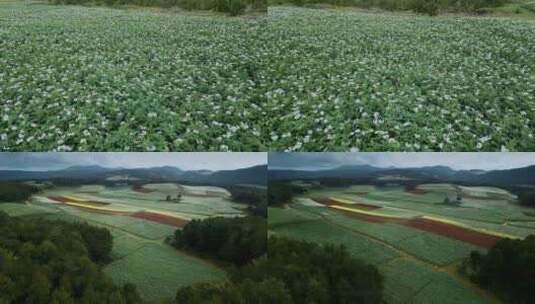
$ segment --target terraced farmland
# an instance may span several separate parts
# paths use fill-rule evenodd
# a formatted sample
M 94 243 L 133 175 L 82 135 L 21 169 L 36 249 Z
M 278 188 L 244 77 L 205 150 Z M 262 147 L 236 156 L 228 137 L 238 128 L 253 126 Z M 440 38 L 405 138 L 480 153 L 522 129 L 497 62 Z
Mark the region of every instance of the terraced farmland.
M 457 269 L 461 261 L 474 250 L 484 252 L 502 237 L 521 238 L 535 233 L 535 218 L 524 215 L 526 208 L 518 205 L 513 195 L 500 188 L 465 187 L 449 184 L 428 184 L 417 187 L 420 191 L 406 190 L 400 187 L 376 187 L 365 185 L 342 188 L 315 188 L 300 196 L 287 208 L 269 208 L 269 233 L 321 243 L 344 244 L 353 255 L 378 266 L 385 277 L 385 303 L 430 303 L 437 299 L 444 303 L 499 303 L 497 299 L 458 274 Z M 458 193 L 462 196 L 461 203 L 455 206 L 444 204 L 444 198 Z

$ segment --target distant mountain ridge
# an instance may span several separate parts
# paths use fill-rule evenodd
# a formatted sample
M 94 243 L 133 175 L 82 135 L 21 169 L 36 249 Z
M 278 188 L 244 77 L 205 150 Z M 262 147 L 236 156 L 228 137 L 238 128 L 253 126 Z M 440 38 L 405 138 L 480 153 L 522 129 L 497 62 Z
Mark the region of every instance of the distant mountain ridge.
M 266 185 L 267 165 L 259 165 L 251 167 L 232 170 L 211 171 L 209 170 L 185 171 L 175 167 L 166 166 L 160 167 L 138 168 L 126 169 L 128 168 L 108 168 L 97 166 L 74 166 L 59 170 L 43 171 L 5 170 L 0 170 L 0 181 L 26 181 L 30 180 L 41 181 L 59 179 L 103 181 L 115 176 L 123 176 L 127 179 L 133 179 L 151 182 L 180 182 L 201 183 L 226 185 L 241 184 Z
M 306 180 L 328 178 L 353 179 L 379 178 L 389 176 L 398 176 L 418 180 L 428 181 L 461 182 L 484 184 L 512 185 L 517 184 L 535 185 L 535 165 L 519 168 L 487 171 L 481 170 L 455 170 L 445 166 L 435 166 L 408 168 L 383 168 L 366 165 L 346 165 L 336 168 L 323 170 L 311 171 L 297 170 L 269 169 L 268 174 L 270 181 L 292 180 L 301 179 Z

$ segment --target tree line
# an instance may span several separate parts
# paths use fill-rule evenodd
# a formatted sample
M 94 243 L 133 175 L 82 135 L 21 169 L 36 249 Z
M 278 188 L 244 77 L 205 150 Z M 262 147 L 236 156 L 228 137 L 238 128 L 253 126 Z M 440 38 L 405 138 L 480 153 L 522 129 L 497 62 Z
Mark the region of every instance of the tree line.
M 84 224 L 75 224 L 58 221 L 50 221 L 32 217 L 27 218 L 9 217 L 5 212 L 0 212 L 0 303 L 66 304 L 75 303 L 133 304 L 142 302 L 134 285 L 116 286 L 101 270 L 102 266 L 110 261 L 110 254 L 112 247 L 112 236 L 107 229 L 94 227 Z
M 411 10 L 418 13 L 433 15 L 437 15 L 440 11 L 453 12 L 480 13 L 486 12 L 486 8 L 501 6 L 510 1 L 506 0 L 269 0 L 269 5 L 290 3 L 298 6 L 320 4 L 327 4 L 337 6 L 351 6 L 365 8 L 379 8 L 391 11 L 404 11 Z
M 23 202 L 30 198 L 33 194 L 39 191 L 38 187 L 23 183 L 7 182 L 0 182 L 0 203 L 5 202 Z
M 253 215 L 257 216 L 266 217 L 267 215 L 267 189 L 259 187 L 247 186 L 233 185 L 235 186 L 227 186 L 226 189 L 231 193 L 231 197 L 233 201 L 244 204 L 248 205 L 248 211 Z
M 179 7 L 188 10 L 210 10 L 218 12 L 228 13 L 232 16 L 236 16 L 242 14 L 247 10 L 258 11 L 267 11 L 267 0 L 48 0 L 54 4 L 87 4 L 112 6 L 129 5 L 142 6 L 163 7 L 167 8 L 172 7 Z
M 240 266 L 244 265 L 265 254 L 266 250 L 266 239 L 267 223 L 265 218 L 256 216 L 228 218 L 220 217 L 209 218 L 202 220 L 192 220 L 181 230 L 176 230 L 173 238 L 171 244 L 177 248 L 195 252 L 195 253 L 235 265 Z
M 535 235 L 530 235 L 523 240 L 505 239 L 500 240 L 486 254 L 478 251 L 472 251 L 470 255 L 461 265 L 460 271 L 482 287 L 496 293 L 505 303 L 522 304 L 535 303 L 535 293 L 533 289 L 535 285 Z

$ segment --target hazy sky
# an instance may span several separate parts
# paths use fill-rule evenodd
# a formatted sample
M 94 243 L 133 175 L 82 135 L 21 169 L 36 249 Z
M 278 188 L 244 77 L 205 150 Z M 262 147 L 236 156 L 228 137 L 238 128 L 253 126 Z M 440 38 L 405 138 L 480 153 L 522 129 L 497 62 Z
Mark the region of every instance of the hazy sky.
M 216 170 L 222 170 L 242 168 L 263 164 L 267 164 L 267 153 L 220 153 L 195 152 L 191 153 L 0 153 L 0 170 L 50 170 L 61 169 L 73 166 L 79 166 L 96 165 L 113 168 L 116 167 L 131 168 L 165 166 L 170 166 L 177 167 L 184 170 L 197 170 L 201 169 Z
M 419 152 L 421 153 L 269 153 L 269 169 L 275 169 L 286 168 L 308 170 L 327 169 L 344 165 L 365 164 L 378 167 L 417 167 L 443 165 L 455 169 L 479 169 L 486 170 L 515 168 L 527 166 L 535 164 L 535 153 L 427 153 Z

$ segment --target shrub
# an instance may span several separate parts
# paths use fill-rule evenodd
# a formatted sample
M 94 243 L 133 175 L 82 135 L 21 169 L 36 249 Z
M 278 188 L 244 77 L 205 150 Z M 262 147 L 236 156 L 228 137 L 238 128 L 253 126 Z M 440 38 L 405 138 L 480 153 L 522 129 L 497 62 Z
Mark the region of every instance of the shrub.
M 435 16 L 438 14 L 439 8 L 438 1 L 436 0 L 412 0 L 410 4 L 410 10 L 411 8 L 414 12 L 422 14 L 426 14 L 430 16 Z

